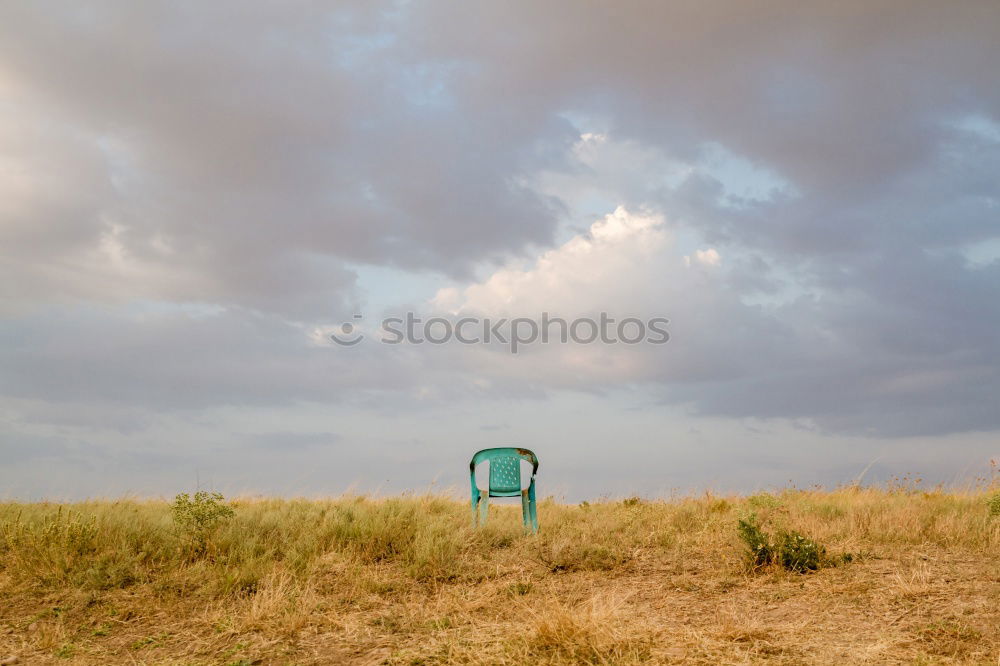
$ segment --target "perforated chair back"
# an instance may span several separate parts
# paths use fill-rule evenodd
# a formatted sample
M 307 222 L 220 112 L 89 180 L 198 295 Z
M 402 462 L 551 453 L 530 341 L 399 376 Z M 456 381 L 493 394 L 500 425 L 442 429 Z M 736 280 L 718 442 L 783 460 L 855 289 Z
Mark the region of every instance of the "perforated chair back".
M 489 491 L 505 493 L 515 491 L 520 495 L 521 487 L 521 458 L 517 456 L 500 455 L 491 458 L 489 464 Z

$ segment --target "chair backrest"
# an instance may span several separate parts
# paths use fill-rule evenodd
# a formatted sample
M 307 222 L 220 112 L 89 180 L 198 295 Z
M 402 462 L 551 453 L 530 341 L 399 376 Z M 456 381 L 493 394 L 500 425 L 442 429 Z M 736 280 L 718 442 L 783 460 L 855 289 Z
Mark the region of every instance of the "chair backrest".
M 513 447 L 483 449 L 474 455 L 470 464 L 470 469 L 474 475 L 476 466 L 482 462 L 489 462 L 490 466 L 489 479 L 489 491 L 519 493 L 521 489 L 521 483 L 520 460 L 526 460 L 532 464 L 532 478 L 539 467 L 538 460 L 534 453 L 528 449 Z

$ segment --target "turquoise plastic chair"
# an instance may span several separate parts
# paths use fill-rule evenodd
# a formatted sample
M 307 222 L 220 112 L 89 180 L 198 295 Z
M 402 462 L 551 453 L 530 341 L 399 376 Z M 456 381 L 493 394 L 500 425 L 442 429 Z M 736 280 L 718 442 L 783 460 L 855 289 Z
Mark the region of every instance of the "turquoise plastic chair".
M 470 462 L 473 522 L 474 526 L 485 525 L 488 515 L 489 497 L 521 497 L 523 520 L 525 528 L 536 534 L 538 529 L 535 488 L 535 478 L 539 465 L 538 459 L 532 451 L 522 448 L 507 447 L 484 449 L 475 454 Z M 483 462 L 489 462 L 489 486 L 487 490 L 480 490 L 477 485 L 475 473 L 476 467 Z M 522 490 L 520 460 L 526 460 L 532 464 L 531 480 L 528 488 Z

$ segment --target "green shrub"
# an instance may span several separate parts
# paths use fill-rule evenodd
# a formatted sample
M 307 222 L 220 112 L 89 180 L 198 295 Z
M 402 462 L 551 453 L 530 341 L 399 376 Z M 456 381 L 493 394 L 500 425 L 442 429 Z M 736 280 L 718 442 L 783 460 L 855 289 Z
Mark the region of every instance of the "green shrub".
M 783 568 L 799 573 L 818 570 L 828 562 L 825 547 L 795 531 L 781 532 L 778 552 L 779 562 Z
M 773 562 L 775 558 L 775 549 L 768 534 L 759 526 L 757 515 L 752 513 L 738 520 L 737 527 L 739 536 L 748 549 L 747 558 L 750 565 L 755 568 L 767 565 Z
M 839 562 L 848 563 L 854 558 L 849 554 L 844 554 L 838 559 L 830 558 L 825 547 L 809 537 L 792 530 L 783 530 L 778 532 L 777 539 L 772 538 L 761 526 L 756 515 L 752 513 L 738 520 L 737 529 L 740 538 L 747 548 L 746 557 L 748 564 L 753 570 L 776 563 L 786 570 L 798 573 L 805 573 L 829 566 L 835 566 Z
M 988 503 L 989 511 L 991 516 L 1000 516 L 1000 492 L 998 492 L 989 499 L 987 505 Z
M 188 493 L 181 493 L 176 496 L 171 506 L 172 518 L 190 540 L 196 552 L 200 553 L 205 551 L 208 545 L 210 537 L 217 527 L 235 515 L 232 507 L 224 503 L 226 498 L 220 493 L 209 493 L 205 491 L 197 491 L 192 498 Z

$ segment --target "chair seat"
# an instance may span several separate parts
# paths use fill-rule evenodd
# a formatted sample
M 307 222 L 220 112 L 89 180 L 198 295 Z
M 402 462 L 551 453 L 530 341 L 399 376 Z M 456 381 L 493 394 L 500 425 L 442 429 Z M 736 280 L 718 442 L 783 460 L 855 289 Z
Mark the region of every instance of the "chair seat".
M 511 490 L 507 491 L 497 490 L 489 490 L 489 497 L 517 497 L 522 494 L 522 490 Z

